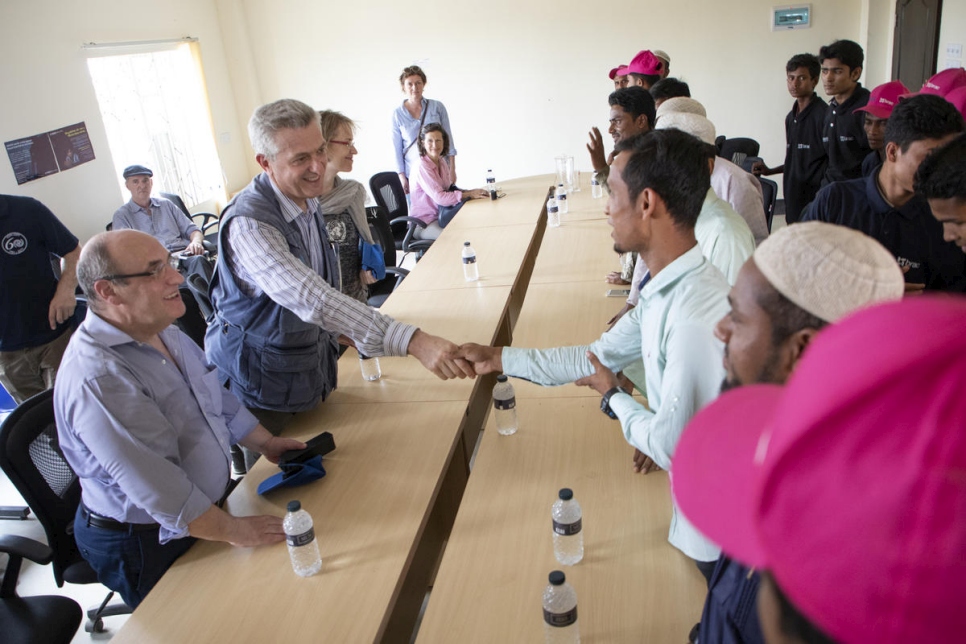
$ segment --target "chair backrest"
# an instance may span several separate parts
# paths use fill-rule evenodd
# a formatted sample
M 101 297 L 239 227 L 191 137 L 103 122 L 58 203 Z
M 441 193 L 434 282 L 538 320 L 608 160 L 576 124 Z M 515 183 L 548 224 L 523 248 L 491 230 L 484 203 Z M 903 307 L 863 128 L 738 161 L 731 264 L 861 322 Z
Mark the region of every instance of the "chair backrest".
M 172 202 L 187 216 L 191 218 L 192 216 L 183 200 L 179 195 L 172 193 L 160 192 L 159 195 L 164 198 Z
M 719 156 L 727 159 L 740 166 L 745 158 L 758 156 L 760 148 L 759 143 L 752 138 L 727 138 L 721 145 L 719 151 Z M 736 155 L 745 155 L 738 157 L 740 160 L 735 160 Z
M 394 172 L 381 172 L 372 176 L 369 183 L 371 192 L 376 202 L 386 213 L 390 221 L 399 217 L 408 217 L 408 203 L 406 199 L 406 195 L 398 175 Z M 408 226 L 402 223 L 391 227 L 395 248 L 402 250 L 402 243 L 408 230 Z
M 380 206 L 366 207 L 367 219 L 371 235 L 375 242 L 382 246 L 384 253 L 384 259 L 386 267 L 396 266 L 396 252 L 389 218 L 384 209 Z
M 778 187 L 776 182 L 770 179 L 763 177 L 758 177 L 762 188 L 763 198 L 767 227 L 768 231 L 771 232 L 774 213 L 777 200 Z
M 48 544 L 53 552 L 52 564 L 57 586 L 63 586 L 64 570 L 82 560 L 73 536 L 73 520 L 81 498 L 80 481 L 60 451 L 54 415 L 53 390 L 48 390 L 30 398 L 15 409 L 0 426 L 0 467 L 27 503 L 45 530 Z
M 209 289 L 210 285 L 200 273 L 189 273 L 186 278 L 189 289 L 194 297 L 202 314 L 205 319 L 206 323 L 210 323 L 213 317 L 213 306 L 210 297 Z

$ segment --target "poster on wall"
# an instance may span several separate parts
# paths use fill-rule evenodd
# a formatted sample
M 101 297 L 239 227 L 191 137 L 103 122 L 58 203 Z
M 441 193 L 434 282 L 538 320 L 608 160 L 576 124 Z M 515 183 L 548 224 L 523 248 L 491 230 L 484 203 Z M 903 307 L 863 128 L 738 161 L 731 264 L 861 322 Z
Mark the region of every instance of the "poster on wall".
M 17 181 L 18 185 L 58 172 L 59 170 L 50 141 L 49 133 L 44 133 L 21 139 L 5 142 L 5 147 Z
M 58 164 L 61 171 L 94 160 L 95 156 L 88 134 L 85 122 L 81 122 L 55 130 L 49 132 L 50 141 Z
M 26 138 L 5 142 L 7 153 L 17 181 L 18 185 L 68 169 L 95 159 L 94 153 L 85 122 L 80 122 L 75 124 Z

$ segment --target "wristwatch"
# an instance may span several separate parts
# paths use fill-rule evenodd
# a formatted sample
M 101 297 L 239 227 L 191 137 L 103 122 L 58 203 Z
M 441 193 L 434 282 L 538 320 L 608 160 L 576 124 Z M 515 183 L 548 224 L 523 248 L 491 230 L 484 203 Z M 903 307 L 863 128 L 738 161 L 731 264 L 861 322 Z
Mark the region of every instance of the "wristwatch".
M 617 393 L 631 394 L 622 387 L 616 386 L 606 392 L 602 397 L 600 407 L 601 411 L 611 419 L 617 419 L 617 416 L 610 407 L 609 402 L 612 396 Z

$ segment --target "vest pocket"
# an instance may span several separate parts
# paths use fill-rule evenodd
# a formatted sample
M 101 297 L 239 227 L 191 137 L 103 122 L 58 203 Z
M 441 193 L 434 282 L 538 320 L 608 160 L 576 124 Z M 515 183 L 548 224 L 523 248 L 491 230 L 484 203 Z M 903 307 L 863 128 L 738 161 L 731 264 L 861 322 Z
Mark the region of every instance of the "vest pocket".
M 284 349 L 267 346 L 260 351 L 261 374 L 260 399 L 275 404 L 284 401 L 287 406 L 295 407 L 314 403 L 322 394 L 319 345 L 314 344 L 310 346 Z

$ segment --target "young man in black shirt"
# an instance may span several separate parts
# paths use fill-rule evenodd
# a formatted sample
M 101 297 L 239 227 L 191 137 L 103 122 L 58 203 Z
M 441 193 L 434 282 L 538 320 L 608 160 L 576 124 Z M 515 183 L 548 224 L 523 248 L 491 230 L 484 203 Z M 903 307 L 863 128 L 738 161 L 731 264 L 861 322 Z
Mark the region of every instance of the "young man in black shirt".
M 786 65 L 787 90 L 795 101 L 785 120 L 786 138 L 786 153 L 784 165 L 770 169 L 761 162 L 756 162 L 751 169 L 755 175 L 768 175 L 784 173 L 784 193 L 786 220 L 789 224 L 797 222 L 804 207 L 813 200 L 821 185 L 826 169 L 828 158 L 822 137 L 823 126 L 828 104 L 814 93 L 820 77 L 820 64 L 818 58 L 812 54 L 800 54 L 792 57 Z
M 834 183 L 823 188 L 802 215 L 802 221 L 815 220 L 846 226 L 861 231 L 877 240 L 892 253 L 905 273 L 907 291 L 936 290 L 966 292 L 966 257 L 951 243 L 944 241 L 942 225 L 934 218 L 926 199 L 914 193 L 914 180 L 917 170 L 930 151 L 949 142 L 964 130 L 964 119 L 952 104 L 937 96 L 922 94 L 902 101 L 895 107 L 887 123 L 885 137 L 885 159 L 880 169 L 868 177 Z
M 888 118 L 899 101 L 901 96 L 909 95 L 909 89 L 899 79 L 877 86 L 871 91 L 868 103 L 855 111 L 863 113 L 864 122 L 863 126 L 871 151 L 862 162 L 862 176 L 870 176 L 882 164 L 885 154 L 885 129 Z
M 850 40 L 840 40 L 821 48 L 819 55 L 823 87 L 830 100 L 823 127 L 823 138 L 828 156 L 828 163 L 823 184 L 860 177 L 862 160 L 871 151 L 863 128 L 864 116 L 862 112 L 856 113 L 856 109 L 867 104 L 870 94 L 858 81 L 864 61 L 864 53 L 860 45 Z
M 945 240 L 954 244 L 966 254 L 966 134 L 962 134 L 944 146 L 935 150 L 921 164 L 916 176 L 916 192 L 926 199 L 934 216 L 942 225 Z

